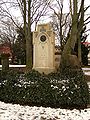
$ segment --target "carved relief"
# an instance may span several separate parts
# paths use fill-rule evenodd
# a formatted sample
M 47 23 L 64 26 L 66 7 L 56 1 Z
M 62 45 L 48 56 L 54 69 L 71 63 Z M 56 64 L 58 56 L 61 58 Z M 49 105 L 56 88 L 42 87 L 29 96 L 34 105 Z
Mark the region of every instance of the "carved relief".
M 54 54 L 54 48 L 55 48 L 54 44 L 55 40 L 53 36 L 54 36 L 53 33 L 54 32 L 50 29 L 49 28 L 49 24 L 44 24 L 42 25 L 38 25 L 37 30 L 38 31 L 34 32 L 34 36 L 33 41 L 35 41 L 35 43 L 33 47 L 34 48 L 33 52 L 34 50 L 33 57 L 34 55 L 33 64 L 35 65 L 32 67 L 40 72 L 44 72 L 46 71 L 50 72 L 54 70 L 55 69 L 54 62 L 55 61 Z M 53 44 L 52 42 L 53 40 Z
M 43 25 L 40 30 L 40 32 L 46 32 L 46 30 Z
M 38 34 L 38 32 L 35 33 L 35 38 L 37 38 Z
M 49 36 L 50 38 L 51 36 L 51 31 L 47 31 L 47 33 Z

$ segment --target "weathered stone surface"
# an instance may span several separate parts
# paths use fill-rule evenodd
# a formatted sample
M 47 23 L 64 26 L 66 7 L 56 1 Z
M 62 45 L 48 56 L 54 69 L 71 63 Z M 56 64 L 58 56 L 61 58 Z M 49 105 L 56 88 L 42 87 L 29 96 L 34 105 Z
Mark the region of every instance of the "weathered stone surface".
M 46 73 L 47 74 L 54 71 L 55 69 L 55 54 L 54 56 L 55 50 L 55 36 L 53 31 L 50 26 L 50 24 L 41 24 L 43 25 L 38 25 L 37 29 L 38 30 L 34 32 L 33 35 L 33 69 L 34 69 L 42 73 Z
M 68 60 L 67 60 L 69 65 L 73 67 L 72 68 L 76 67 L 79 68 L 80 67 L 80 63 L 76 55 L 68 55 Z

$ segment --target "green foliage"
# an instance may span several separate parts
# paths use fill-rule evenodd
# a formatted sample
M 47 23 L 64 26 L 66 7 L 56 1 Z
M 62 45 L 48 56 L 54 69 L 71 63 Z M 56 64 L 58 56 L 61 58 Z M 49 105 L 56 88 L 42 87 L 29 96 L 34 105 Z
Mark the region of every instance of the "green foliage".
M 19 29 L 17 29 L 17 35 L 18 33 L 17 38 L 13 47 L 13 51 L 15 58 L 15 64 L 26 64 L 26 42 L 23 28 Z
M 87 64 L 88 66 L 88 52 L 89 54 L 88 46 L 85 46 L 85 43 L 87 39 L 87 35 L 85 34 L 86 26 L 85 26 L 82 31 L 81 34 L 80 38 L 81 40 L 81 52 L 82 60 L 82 64 L 86 66 Z
M 48 75 L 41 74 L 38 72 L 34 70 L 32 70 L 32 71 L 26 74 L 23 74 L 12 71 L 9 71 L 6 76 L 4 74 L 0 73 L 1 76 L 0 81 L 0 100 L 7 102 L 9 102 L 29 105 L 34 106 L 32 105 L 41 106 L 59 107 L 66 108 L 77 108 L 86 107 L 89 101 L 89 95 L 88 88 L 87 84 L 83 78 L 83 74 L 82 71 L 74 72 L 71 71 L 65 70 L 68 71 L 64 74 L 56 73 L 52 73 Z M 71 74 L 71 72 L 73 73 L 73 75 L 69 75 Z
M 88 47 L 85 46 L 84 42 L 82 42 L 81 45 L 81 54 L 82 64 L 86 66 L 88 65 L 88 54 L 89 52 Z M 75 47 L 74 51 L 75 49 L 75 53 L 78 57 L 78 51 L 77 50 L 78 48 L 76 47 L 78 47 L 76 43 Z
M 59 89 L 58 100 L 58 104 L 59 102 L 60 106 L 65 107 L 71 107 L 69 108 L 77 107 L 75 108 L 83 107 L 87 106 L 87 105 L 89 102 L 89 95 L 88 86 L 84 78 L 84 75 L 82 69 L 76 69 L 78 68 L 72 69 L 69 67 L 65 68 L 62 72 L 61 70 L 56 76 L 59 76 L 56 78 L 57 82 L 58 80 L 57 85 Z M 61 88 L 61 92 L 60 90 Z
M 87 64 L 88 66 L 88 54 L 89 52 L 88 47 L 87 47 L 83 44 L 82 43 L 81 48 L 82 52 L 81 50 L 82 58 L 82 64 L 86 66 Z
M 89 54 L 88 46 L 85 45 L 85 43 L 87 39 L 87 35 L 85 33 L 86 27 L 85 25 L 81 32 L 80 38 L 81 42 L 81 61 L 83 65 L 87 66 L 88 64 L 88 52 Z M 78 43 L 76 43 L 75 46 L 74 50 L 74 54 L 76 54 L 78 58 Z

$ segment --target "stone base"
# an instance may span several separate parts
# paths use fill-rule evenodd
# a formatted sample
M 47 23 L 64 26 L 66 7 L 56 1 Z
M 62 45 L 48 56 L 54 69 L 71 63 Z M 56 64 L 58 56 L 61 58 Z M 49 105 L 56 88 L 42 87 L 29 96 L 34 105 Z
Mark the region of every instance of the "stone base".
M 52 72 L 55 72 L 55 68 L 40 68 L 36 67 L 38 68 L 32 68 L 35 70 L 41 73 L 48 74 Z

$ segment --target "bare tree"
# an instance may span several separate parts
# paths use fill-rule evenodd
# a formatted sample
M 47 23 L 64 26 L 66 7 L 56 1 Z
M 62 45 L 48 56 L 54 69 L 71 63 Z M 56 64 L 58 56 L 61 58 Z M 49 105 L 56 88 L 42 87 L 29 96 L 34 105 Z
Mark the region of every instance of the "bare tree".
M 34 25 L 32 24 L 37 24 L 41 17 L 45 15 L 47 12 L 48 4 L 51 2 L 48 0 L 40 0 L 42 1 L 36 0 L 14 0 L 16 1 L 10 0 L 1 0 L 0 3 L 0 20 L 2 24 L 3 22 L 3 25 L 5 25 L 4 23 L 7 21 L 4 21 L 8 19 L 7 18 L 12 21 L 15 26 L 19 28 L 21 28 L 21 26 L 24 26 L 24 31 L 23 31 L 25 35 L 26 41 L 26 63 L 27 69 L 32 69 L 32 37 L 31 33 L 32 29 L 30 28 Z M 21 20 L 23 21 L 17 22 L 18 20 L 18 18 L 13 15 L 15 14 L 13 14 L 15 10 L 16 9 L 17 9 L 20 15 L 18 16 L 21 16 Z
M 12 63 L 13 65 L 14 60 L 13 62 L 14 58 L 13 48 L 16 40 L 17 35 L 16 37 L 17 32 L 16 34 L 16 28 L 13 24 L 13 22 L 12 22 L 8 20 L 6 20 L 8 21 L 3 24 L 1 24 L 0 33 L 0 44 L 4 44 L 2 43 L 7 44 L 8 44 L 11 50 L 12 58 L 11 64 Z
M 62 56 L 61 63 L 61 67 L 64 68 L 70 65 L 70 61 L 71 57 L 70 59 L 71 56 L 69 55 L 72 55 L 75 47 L 75 45 L 77 42 L 78 40 L 79 46 L 80 44 L 80 35 L 84 25 L 84 0 L 81 0 L 80 4 L 80 8 L 78 13 L 78 4 L 77 0 L 73 0 L 72 4 L 73 4 L 72 6 L 71 4 L 71 0 L 70 1 L 70 6 L 71 10 L 70 8 L 72 20 L 71 31 L 68 39 L 63 51 Z M 81 58 L 80 57 L 81 53 L 79 53 L 79 60 L 81 60 Z M 73 8 L 71 7 L 73 6 Z M 80 50 L 80 46 L 79 47 Z M 80 67 L 80 64 L 79 65 Z
M 31 24 L 32 26 L 33 22 L 36 22 L 37 23 L 42 16 L 46 14 L 46 9 L 47 11 L 46 7 L 47 8 L 49 3 L 43 1 L 43 0 L 39 2 L 39 0 L 33 1 L 33 2 L 30 0 L 26 1 L 26 0 L 23 1 L 24 11 L 23 10 L 24 16 L 23 14 L 24 18 L 24 27 L 26 42 L 26 63 L 27 71 L 31 69 L 32 69 L 32 39 L 31 28 Z M 40 8 L 41 5 L 41 10 Z M 28 30 L 27 28 L 28 25 Z
M 56 33 L 57 38 L 59 41 L 61 48 L 63 48 L 64 42 L 66 37 L 69 30 L 68 27 L 69 29 L 70 22 L 70 18 L 69 13 L 63 13 L 63 2 L 65 1 L 61 0 L 56 0 L 54 4 L 53 5 L 51 4 L 50 8 L 53 12 L 53 15 L 51 16 L 52 20 L 52 24 L 54 29 Z

